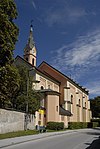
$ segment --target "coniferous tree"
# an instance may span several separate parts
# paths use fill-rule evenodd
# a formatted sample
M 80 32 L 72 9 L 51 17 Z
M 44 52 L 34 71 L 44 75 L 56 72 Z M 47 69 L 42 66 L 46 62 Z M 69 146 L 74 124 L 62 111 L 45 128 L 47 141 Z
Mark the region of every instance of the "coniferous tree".
M 15 44 L 17 40 L 18 33 L 18 29 L 13 20 L 16 19 L 17 15 L 16 4 L 15 6 L 14 0 L 0 0 L 0 107 L 7 107 L 12 106 L 12 101 L 14 98 L 16 94 L 19 87 L 19 80 L 20 80 L 18 72 L 15 67 L 12 66 L 13 55 L 13 51 L 15 47 Z
M 15 6 L 14 0 L 0 0 L 0 66 L 5 66 L 7 64 L 11 64 L 13 59 L 13 51 L 15 47 L 15 44 L 17 40 L 18 34 L 18 29 L 14 22 L 13 23 L 14 18 L 15 20 L 17 16 L 16 4 Z
M 18 70 L 13 66 L 7 65 L 5 66 L 7 67 L 4 66 L 0 68 L 0 107 L 6 108 L 9 107 L 13 107 L 13 101 L 16 96 L 17 93 L 19 89 L 20 77 Z

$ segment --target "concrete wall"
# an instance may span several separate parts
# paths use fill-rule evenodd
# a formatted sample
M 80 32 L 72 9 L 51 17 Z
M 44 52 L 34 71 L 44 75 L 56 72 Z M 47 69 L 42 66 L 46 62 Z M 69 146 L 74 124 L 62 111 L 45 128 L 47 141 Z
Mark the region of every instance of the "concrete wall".
M 0 134 L 10 132 L 21 130 L 24 130 L 25 124 L 25 113 L 24 113 L 13 111 L 2 109 L 0 109 Z M 34 129 L 34 119 L 33 115 L 30 115 L 28 119 L 28 129 Z

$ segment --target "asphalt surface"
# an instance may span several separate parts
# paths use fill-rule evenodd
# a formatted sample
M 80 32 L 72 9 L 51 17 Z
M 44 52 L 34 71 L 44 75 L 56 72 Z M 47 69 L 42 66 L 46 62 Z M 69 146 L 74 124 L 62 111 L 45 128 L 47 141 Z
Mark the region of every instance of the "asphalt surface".
M 13 138 L 8 139 L 0 140 L 0 148 L 11 149 L 45 149 L 49 149 L 53 148 L 58 149 L 100 149 L 100 137 L 99 139 L 100 133 L 100 128 L 95 128 L 97 129 L 87 129 L 73 130 L 69 130 L 62 132 L 43 133 L 41 134 L 28 136 Z

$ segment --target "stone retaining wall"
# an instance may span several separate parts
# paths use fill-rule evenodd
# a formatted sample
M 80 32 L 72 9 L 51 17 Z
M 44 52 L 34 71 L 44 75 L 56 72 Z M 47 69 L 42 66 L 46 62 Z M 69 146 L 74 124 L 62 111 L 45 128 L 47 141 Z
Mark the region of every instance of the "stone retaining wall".
M 20 130 L 24 130 L 25 126 L 25 113 L 23 113 L 15 111 L 6 110 L 4 109 L 0 109 L 0 134 L 7 133 L 7 132 L 11 132 Z M 34 129 L 34 124 L 35 126 L 34 121 L 34 115 L 29 115 L 28 120 L 28 129 Z

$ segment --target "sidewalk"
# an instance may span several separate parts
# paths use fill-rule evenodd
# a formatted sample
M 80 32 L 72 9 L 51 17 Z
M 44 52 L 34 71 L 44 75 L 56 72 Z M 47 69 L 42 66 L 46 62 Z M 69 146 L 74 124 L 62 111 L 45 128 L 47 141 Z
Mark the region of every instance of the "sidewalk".
M 1 148 L 13 145 L 26 142 L 30 141 L 34 141 L 35 140 L 44 138 L 49 137 L 56 135 L 60 135 L 64 134 L 75 133 L 81 130 L 66 130 L 68 131 L 54 132 L 50 132 L 42 133 L 34 135 L 31 135 L 19 137 L 11 138 L 0 140 L 0 148 Z

